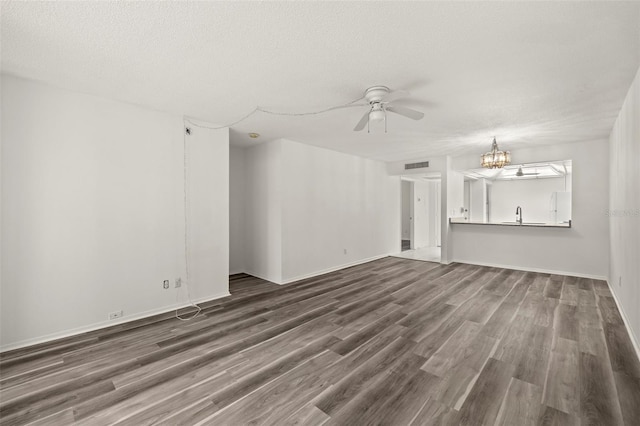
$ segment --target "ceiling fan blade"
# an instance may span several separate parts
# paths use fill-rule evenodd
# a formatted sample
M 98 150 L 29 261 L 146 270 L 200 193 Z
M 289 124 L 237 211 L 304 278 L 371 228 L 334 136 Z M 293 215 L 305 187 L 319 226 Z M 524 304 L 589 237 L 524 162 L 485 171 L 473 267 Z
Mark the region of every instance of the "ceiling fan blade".
M 382 102 L 386 102 L 384 103 L 390 102 L 394 100 L 406 97 L 407 97 L 411 94 L 407 91 L 403 90 L 396 90 L 388 93 L 382 98 Z
M 355 131 L 359 131 L 363 130 L 368 121 L 369 115 L 369 111 L 367 111 L 358 123 L 353 130 Z
M 352 103 L 354 104 L 340 105 L 342 106 L 333 107 L 327 110 L 328 111 L 330 111 L 340 109 L 356 107 L 367 107 L 370 105 L 367 103 Z
M 406 117 L 415 120 L 419 120 L 424 117 L 424 113 L 408 108 L 397 106 L 386 106 L 386 110 Z

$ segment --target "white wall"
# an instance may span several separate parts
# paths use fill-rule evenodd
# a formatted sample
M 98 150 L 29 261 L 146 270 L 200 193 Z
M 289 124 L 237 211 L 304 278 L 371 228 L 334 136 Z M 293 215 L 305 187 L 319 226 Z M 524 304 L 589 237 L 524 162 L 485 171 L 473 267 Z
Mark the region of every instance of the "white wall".
M 283 180 L 282 213 L 282 280 L 286 282 L 400 251 L 400 241 L 398 237 L 401 227 L 401 187 L 400 178 L 387 176 L 385 163 L 315 147 L 287 140 L 282 140 L 282 172 Z
M 608 274 L 609 282 L 634 338 L 637 351 L 640 340 L 640 69 L 632 85 L 610 136 L 610 156 L 609 160 L 610 170 L 609 227 L 611 235 L 609 251 L 611 262 Z
M 282 139 L 265 143 L 245 149 L 245 219 L 244 266 L 247 273 L 277 283 L 285 283 L 400 251 L 401 213 L 401 178 L 387 176 L 385 163 L 379 162 Z
M 402 195 L 402 240 L 410 240 L 411 238 L 411 182 L 403 180 L 401 183 Z
M 479 179 L 474 181 L 470 181 L 470 190 L 471 194 L 470 209 L 468 213 L 469 220 L 472 221 L 482 222 L 486 221 L 486 202 L 487 198 L 486 181 L 485 179 Z
M 428 205 L 427 205 L 429 220 L 429 233 L 428 246 L 435 247 L 440 244 L 441 223 L 440 216 L 440 197 L 441 185 L 440 180 L 429 180 L 428 183 L 429 192 L 428 197 Z
M 463 189 L 463 201 L 464 213 L 463 213 L 466 220 L 470 220 L 471 200 L 471 183 L 465 179 Z
M 106 319 L 109 312 L 124 310 L 122 321 L 175 308 L 176 289 L 162 289 L 162 280 L 185 277 L 184 262 L 183 118 L 105 99 L 84 95 L 13 77 L 2 75 L 2 269 L 1 344 L 3 350 L 117 323 Z M 192 260 L 192 295 L 194 299 L 210 299 L 227 294 L 228 252 L 227 216 L 228 212 L 228 132 L 224 131 L 195 131 L 190 158 L 190 183 L 198 183 L 190 187 L 191 212 L 195 221 L 191 226 L 204 227 L 204 233 L 191 241 Z
M 441 203 L 440 207 L 441 213 L 441 263 L 446 264 L 450 263 L 453 255 L 449 219 L 452 217 L 461 217 L 460 209 L 463 205 L 463 198 L 464 176 L 453 169 L 453 159 L 449 156 L 444 157 L 443 171 L 441 174 Z
M 464 176 L 460 173 L 456 171 L 449 171 L 448 181 L 447 196 L 449 205 L 448 212 L 448 218 L 455 218 L 464 217 L 463 207 L 464 209 Z
M 606 140 L 589 142 L 562 144 L 512 151 L 512 158 L 518 162 L 536 162 L 571 159 L 573 168 L 572 184 L 573 190 L 572 229 L 507 227 L 495 225 L 452 225 L 450 232 L 452 236 L 452 260 L 467 263 L 496 265 L 528 270 L 553 271 L 566 274 L 600 277 L 607 277 L 609 267 L 607 247 L 609 243 L 608 220 L 605 214 L 608 204 L 609 171 L 608 162 L 608 144 Z M 478 160 L 476 155 L 456 158 L 453 166 L 459 170 L 478 168 Z
M 492 215 L 491 222 L 516 221 L 516 207 L 521 206 L 523 222 L 552 222 L 551 209 L 551 193 L 565 190 L 565 180 L 563 176 L 559 178 L 531 179 L 497 180 L 493 182 L 490 200 L 490 207 Z
M 244 263 L 245 259 L 244 246 L 245 235 L 244 231 L 245 211 L 245 176 L 246 172 L 245 159 L 245 153 L 246 149 L 238 147 L 231 146 L 229 154 L 229 236 L 230 240 L 229 249 L 229 273 L 234 274 L 245 272 L 245 268 Z
M 192 297 L 199 300 L 207 300 L 228 295 L 229 256 L 229 129 L 213 130 L 189 124 L 192 133 L 186 137 L 188 198 L 187 203 L 188 256 L 189 274 L 188 284 Z M 132 267 L 141 268 L 146 266 L 131 264 Z M 185 297 L 186 293 L 184 288 L 180 296 Z M 131 181 L 137 179 L 136 175 L 130 177 Z M 178 248 L 184 258 L 183 250 Z M 182 216 L 180 211 L 177 216 Z
M 245 220 L 244 265 L 246 273 L 274 282 L 282 282 L 282 188 L 283 184 L 282 161 L 282 142 L 278 140 L 260 144 L 254 147 L 247 148 L 245 154 Z

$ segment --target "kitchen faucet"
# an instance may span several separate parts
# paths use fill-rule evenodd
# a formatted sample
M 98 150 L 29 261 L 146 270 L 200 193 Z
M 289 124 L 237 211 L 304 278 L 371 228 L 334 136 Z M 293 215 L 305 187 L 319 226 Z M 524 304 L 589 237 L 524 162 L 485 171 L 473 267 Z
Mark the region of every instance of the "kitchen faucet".
M 516 222 L 518 222 L 521 226 L 522 224 L 522 208 L 519 206 L 517 206 L 516 211 Z

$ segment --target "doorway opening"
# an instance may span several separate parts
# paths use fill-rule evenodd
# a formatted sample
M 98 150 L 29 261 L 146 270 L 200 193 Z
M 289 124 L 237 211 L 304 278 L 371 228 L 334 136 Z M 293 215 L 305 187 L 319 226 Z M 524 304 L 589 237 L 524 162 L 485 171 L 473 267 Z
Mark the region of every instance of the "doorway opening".
M 441 244 L 441 213 L 440 209 L 441 197 L 441 178 L 440 173 L 428 173 L 430 174 L 405 176 L 401 176 L 401 219 L 400 252 L 393 256 L 418 260 L 440 262 L 441 254 L 440 248 Z

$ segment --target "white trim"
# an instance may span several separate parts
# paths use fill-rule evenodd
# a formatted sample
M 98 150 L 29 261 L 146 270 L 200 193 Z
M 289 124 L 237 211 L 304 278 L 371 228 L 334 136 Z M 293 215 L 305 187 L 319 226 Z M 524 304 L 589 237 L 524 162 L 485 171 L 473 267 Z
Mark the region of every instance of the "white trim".
M 44 336 L 28 339 L 5 345 L 0 348 L 0 352 L 4 352 L 51 341 L 97 330 L 149 317 L 173 311 L 177 309 L 188 307 L 191 303 L 177 303 L 173 305 L 150 310 L 129 316 L 124 316 L 118 320 L 109 320 L 56 333 L 49 334 Z M 229 296 L 231 295 L 228 291 L 217 295 L 204 297 L 194 301 L 194 303 L 201 303 Z
M 552 270 L 541 268 L 534 268 L 522 266 L 512 265 L 506 265 L 490 263 L 478 262 L 472 262 L 463 260 L 459 260 L 455 259 L 448 263 L 462 263 L 475 265 L 482 266 L 495 267 L 504 269 L 508 269 L 524 271 L 528 272 L 545 273 L 557 275 L 573 276 L 577 277 L 601 280 L 603 281 L 607 281 L 607 277 L 598 275 L 586 274 L 577 272 L 565 271 L 560 271 Z
M 283 284 L 278 280 L 274 280 L 276 279 L 266 277 L 261 274 L 255 273 L 249 270 L 247 270 L 243 273 L 247 273 L 246 274 L 260 279 L 272 283 L 279 284 Z
M 608 280 L 605 280 L 613 296 L 615 302 L 623 320 L 626 329 L 629 335 L 635 350 L 638 360 L 640 360 L 640 346 L 639 339 L 635 335 L 631 327 L 627 316 L 624 311 L 622 306 L 618 299 L 613 287 Z
M 391 256 L 391 254 L 384 254 L 362 259 L 352 262 L 332 267 L 306 274 L 284 280 L 283 279 L 277 280 L 263 276 L 260 274 L 255 273 L 248 270 L 244 272 L 247 274 L 278 285 L 283 285 L 295 282 L 301 280 L 314 277 L 339 270 L 376 260 L 387 257 Z
M 359 260 L 345 264 L 333 267 L 307 274 L 284 280 L 276 284 L 288 284 L 297 281 L 321 275 L 339 270 L 358 265 L 391 256 L 390 254 L 383 254 L 368 258 Z

